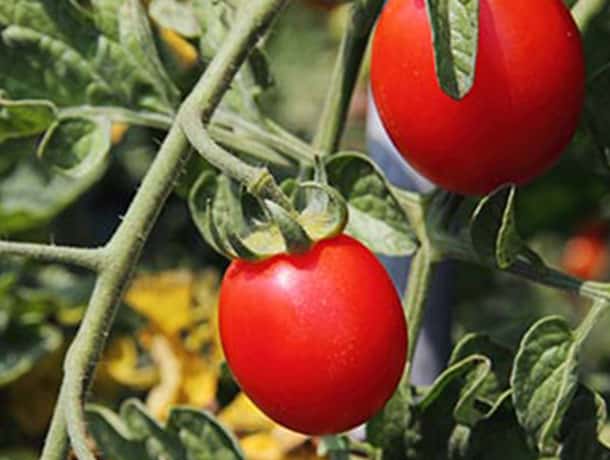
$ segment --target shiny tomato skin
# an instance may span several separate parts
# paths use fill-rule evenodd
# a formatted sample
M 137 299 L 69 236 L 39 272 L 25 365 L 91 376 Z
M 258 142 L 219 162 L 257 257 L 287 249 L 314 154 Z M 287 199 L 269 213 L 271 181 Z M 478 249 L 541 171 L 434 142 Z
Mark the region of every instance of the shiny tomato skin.
M 317 243 L 308 253 L 297 255 L 281 255 L 262 262 L 233 261 L 222 282 L 219 307 L 219 320 L 221 339 L 227 362 L 242 389 L 264 413 L 277 422 L 293 430 L 312 435 L 320 435 L 346 431 L 366 421 L 382 408 L 395 390 L 401 378 L 405 364 L 407 348 L 407 330 L 399 296 L 384 268 L 367 248 L 351 237 L 341 235 Z
M 383 123 L 397 148 L 408 162 L 423 175 L 438 185 L 453 192 L 472 195 L 485 194 L 505 183 L 524 184 L 539 176 L 556 162 L 573 135 L 578 123 L 584 99 L 584 59 L 580 34 L 568 10 L 560 0 L 480 0 L 479 43 L 474 83 L 471 92 L 458 102 L 441 91 L 435 72 L 431 32 L 424 0 L 388 0 L 374 35 L 371 73 L 372 89 Z

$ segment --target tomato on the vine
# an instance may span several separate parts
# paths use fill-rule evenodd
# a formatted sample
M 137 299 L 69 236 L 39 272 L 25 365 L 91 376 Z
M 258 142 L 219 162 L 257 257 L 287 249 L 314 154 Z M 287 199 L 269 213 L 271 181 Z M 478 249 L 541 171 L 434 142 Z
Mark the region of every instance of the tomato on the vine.
M 389 0 L 382 14 L 374 37 L 371 74 L 373 93 L 383 122 L 398 150 L 415 169 L 441 187 L 462 194 L 485 194 L 505 183 L 523 184 L 537 177 L 554 164 L 572 137 L 578 123 L 584 96 L 584 60 L 580 34 L 568 10 L 561 0 L 480 0 L 478 51 L 473 88 L 462 100 L 454 100 L 443 92 L 436 77 L 430 25 L 424 0 Z
M 370 251 L 355 239 L 342 235 L 316 243 L 307 253 L 279 255 L 262 262 L 234 261 L 226 273 L 221 286 L 219 313 L 221 340 L 228 364 L 243 390 L 264 413 L 284 426 L 303 433 L 320 435 L 345 431 L 363 423 L 383 407 L 398 386 L 405 365 L 407 346 L 407 329 L 399 296 L 384 268 Z
M 610 230 L 608 223 L 601 221 L 595 221 L 585 225 L 574 235 L 568 240 L 564 248 L 561 261 L 562 267 L 569 273 L 582 279 L 589 280 L 601 280 L 607 276 L 610 263 L 610 253 L 608 247 L 608 237 Z

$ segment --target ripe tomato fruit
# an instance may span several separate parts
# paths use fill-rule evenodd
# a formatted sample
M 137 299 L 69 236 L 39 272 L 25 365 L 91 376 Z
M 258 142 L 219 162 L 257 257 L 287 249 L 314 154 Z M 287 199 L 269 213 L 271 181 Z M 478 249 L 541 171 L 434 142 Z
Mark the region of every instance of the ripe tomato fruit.
M 564 248 L 561 261 L 561 266 L 569 273 L 584 280 L 601 280 L 607 276 L 610 263 L 610 256 L 607 244 L 608 236 L 610 229 L 606 222 L 596 221 L 583 226 L 576 234 L 569 239 Z
M 233 261 L 226 274 L 221 285 L 219 316 L 221 340 L 228 363 L 242 389 L 264 413 L 282 425 L 299 432 L 318 435 L 346 431 L 366 421 L 385 405 L 400 381 L 406 359 L 407 343 L 407 329 L 399 297 L 386 271 L 371 252 L 359 242 L 344 235 L 319 242 L 305 254 L 276 256 L 263 262 Z
M 431 33 L 424 0 L 388 0 L 374 35 L 371 75 L 373 93 L 383 122 L 397 149 L 414 168 L 441 187 L 462 194 L 485 194 L 505 183 L 523 184 L 538 176 L 554 164 L 573 135 L 577 126 L 584 99 L 584 61 L 580 34 L 568 10 L 561 0 L 480 0 L 478 56 L 472 90 L 460 101 L 454 100 L 442 91 L 436 78 Z

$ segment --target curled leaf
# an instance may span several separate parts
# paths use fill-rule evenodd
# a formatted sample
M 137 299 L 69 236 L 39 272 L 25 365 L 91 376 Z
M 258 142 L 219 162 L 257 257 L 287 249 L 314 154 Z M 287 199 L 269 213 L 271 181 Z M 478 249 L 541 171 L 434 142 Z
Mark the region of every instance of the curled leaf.
M 102 117 L 94 118 L 65 118 L 57 120 L 47 131 L 38 148 L 38 156 L 64 174 L 77 178 L 88 176 L 94 173 L 105 170 L 112 144 L 112 124 L 108 118 Z
M 380 254 L 392 256 L 401 256 L 413 254 L 417 246 L 416 239 L 405 214 L 383 174 L 375 164 L 363 154 L 351 152 L 342 152 L 328 158 L 325 165 L 329 183 L 333 187 L 343 196 L 348 205 L 349 215 L 346 232 L 360 240 L 373 251 Z

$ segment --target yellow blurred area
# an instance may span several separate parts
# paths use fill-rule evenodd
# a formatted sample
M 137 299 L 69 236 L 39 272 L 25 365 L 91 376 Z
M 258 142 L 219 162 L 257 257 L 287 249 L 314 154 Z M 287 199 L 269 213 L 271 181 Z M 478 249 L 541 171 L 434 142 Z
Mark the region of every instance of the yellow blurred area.
M 129 127 L 129 125 L 125 123 L 121 122 L 113 122 L 111 126 L 111 141 L 113 145 L 119 144 L 123 139 Z
M 194 67 L 198 61 L 198 51 L 193 45 L 175 31 L 164 27 L 159 27 L 159 36 L 171 51 L 182 70 L 188 70 Z

